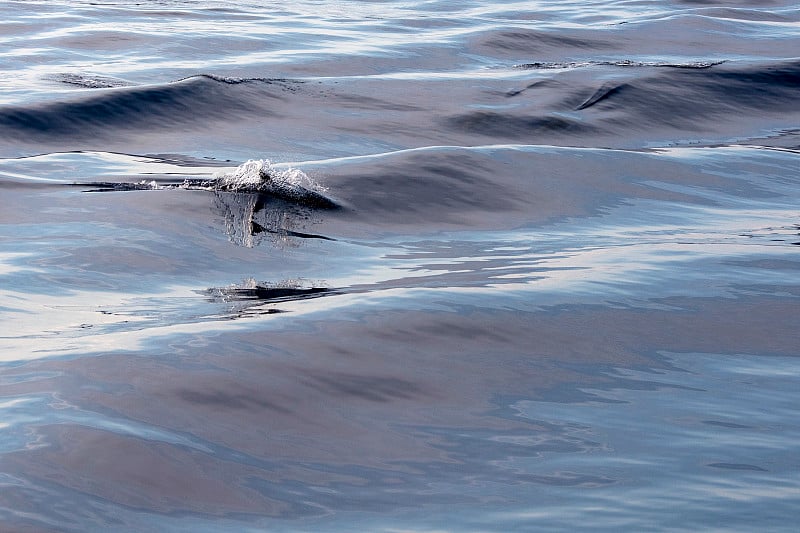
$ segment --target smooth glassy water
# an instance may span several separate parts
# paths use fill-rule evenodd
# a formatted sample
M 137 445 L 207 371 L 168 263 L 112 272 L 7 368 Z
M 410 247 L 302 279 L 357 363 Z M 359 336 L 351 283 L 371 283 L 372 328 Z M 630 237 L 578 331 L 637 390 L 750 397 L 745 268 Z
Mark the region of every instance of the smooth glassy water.
M 0 6 L 0 523 L 8 532 L 490 531 L 794 531 L 800 502 L 800 276 L 800 7 L 786 0 L 569 2 L 333 1 L 11 1 Z

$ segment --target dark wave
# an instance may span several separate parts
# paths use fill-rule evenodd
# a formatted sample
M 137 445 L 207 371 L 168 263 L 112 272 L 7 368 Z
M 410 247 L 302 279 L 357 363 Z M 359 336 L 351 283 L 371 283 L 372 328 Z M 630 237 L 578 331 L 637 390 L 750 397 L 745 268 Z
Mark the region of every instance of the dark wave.
M 207 123 L 209 119 L 224 119 L 256 113 L 264 117 L 277 114 L 271 103 L 281 98 L 281 89 L 292 84 L 281 80 L 225 79 L 202 75 L 167 84 L 98 91 L 79 99 L 0 108 L 0 136 L 38 140 L 67 137 L 74 139 L 92 138 L 101 133 L 112 134 L 116 131 L 134 129 L 160 129 L 195 123 Z
M 537 134 L 547 134 L 576 135 L 589 134 L 599 131 L 597 127 L 567 118 L 552 115 L 536 116 L 484 111 L 474 111 L 445 119 L 444 123 L 447 127 L 478 135 L 503 138 L 525 139 Z
M 775 113 L 798 112 L 797 99 L 800 82 L 800 61 L 791 61 L 783 64 L 742 68 L 714 69 L 700 71 L 692 70 L 665 71 L 658 75 L 628 81 L 614 85 L 604 85 L 575 109 L 582 110 L 590 108 L 600 111 L 620 111 L 631 120 L 646 120 L 652 122 L 678 125 L 682 127 L 693 127 L 698 117 L 722 116 L 735 121 L 739 112 L 756 111 Z
M 675 129 L 695 137 L 723 135 L 724 139 L 756 137 L 768 131 L 783 130 L 800 120 L 800 108 L 797 104 L 797 90 L 800 85 L 800 59 L 782 62 L 761 64 L 726 63 L 694 68 L 665 68 L 631 71 L 630 75 L 607 81 L 589 69 L 576 69 L 560 72 L 547 79 L 537 78 L 524 86 L 502 93 L 503 98 L 520 101 L 511 109 L 496 112 L 475 111 L 446 118 L 443 124 L 475 134 L 483 134 L 535 143 L 559 141 L 557 134 L 565 135 L 575 145 L 611 146 L 625 140 L 645 137 L 658 138 Z M 598 68 L 613 68 L 617 65 L 598 66 Z
M 597 203 L 614 202 L 607 191 L 598 191 L 589 186 L 585 196 L 576 183 L 591 184 L 597 171 L 577 175 L 585 162 L 579 158 L 541 153 L 534 147 L 501 147 L 443 147 L 406 151 L 327 164 L 323 162 L 307 170 L 318 171 L 325 176 L 324 182 L 342 201 L 346 209 L 325 214 L 325 233 L 339 237 L 357 232 L 386 231 L 395 232 L 400 228 L 421 227 L 428 231 L 432 228 L 477 228 L 517 226 L 535 220 L 548 220 L 585 213 L 596 209 Z M 562 174 L 571 176 L 570 186 L 565 188 Z M 626 186 L 611 176 L 619 190 L 627 190 Z M 536 172 L 540 168 L 549 168 L 547 172 Z
M 522 82 L 486 79 L 478 88 L 471 80 L 426 80 L 415 82 L 412 92 L 406 80 L 386 79 L 297 83 L 281 79 L 197 76 L 170 84 L 87 91 L 83 98 L 0 108 L 0 146 L 7 145 L 12 156 L 36 143 L 58 151 L 77 150 L 128 151 L 133 136 L 144 153 L 165 149 L 190 152 L 196 145 L 224 147 L 232 152 L 260 153 L 268 145 L 270 153 L 303 153 L 298 159 L 319 159 L 340 155 L 436 145 L 478 145 L 507 142 L 580 146 L 631 147 L 690 138 L 705 142 L 727 142 L 796 126 L 800 116 L 795 97 L 800 83 L 800 60 L 777 63 L 661 63 L 595 62 L 591 68 L 570 68 L 534 73 Z M 182 144 L 171 148 L 168 144 L 174 132 Z

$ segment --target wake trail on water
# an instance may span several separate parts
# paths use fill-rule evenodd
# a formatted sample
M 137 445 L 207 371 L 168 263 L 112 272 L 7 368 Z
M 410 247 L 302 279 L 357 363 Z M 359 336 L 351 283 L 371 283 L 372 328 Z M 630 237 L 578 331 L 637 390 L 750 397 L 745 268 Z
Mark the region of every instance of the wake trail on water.
M 301 170 L 291 167 L 277 168 L 267 158 L 247 161 L 231 171 L 222 171 L 209 178 L 186 178 L 181 183 L 152 180 L 143 180 L 135 183 L 115 182 L 100 182 L 75 184 L 93 187 L 90 192 L 173 189 L 204 190 L 237 193 L 260 193 L 308 207 L 331 209 L 339 207 L 337 203 L 326 195 L 327 189 Z

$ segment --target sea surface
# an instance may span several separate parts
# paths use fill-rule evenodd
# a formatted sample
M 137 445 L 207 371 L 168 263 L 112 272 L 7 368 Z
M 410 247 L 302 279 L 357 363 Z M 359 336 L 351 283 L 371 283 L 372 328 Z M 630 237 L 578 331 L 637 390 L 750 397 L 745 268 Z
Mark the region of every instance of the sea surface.
M 223 532 L 796 531 L 800 501 L 800 6 L 792 0 L 366 1 L 3 0 L 0 4 L 0 532 Z

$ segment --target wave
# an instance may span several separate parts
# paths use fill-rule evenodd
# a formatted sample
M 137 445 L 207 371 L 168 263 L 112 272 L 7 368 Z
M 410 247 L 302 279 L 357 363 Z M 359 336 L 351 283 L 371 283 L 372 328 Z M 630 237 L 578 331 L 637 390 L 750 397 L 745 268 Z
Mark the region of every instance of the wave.
M 133 129 L 161 129 L 194 123 L 208 124 L 209 119 L 228 120 L 249 115 L 269 116 L 278 113 L 269 103 L 281 100 L 281 91 L 294 84 L 285 80 L 224 78 L 201 75 L 166 84 L 108 89 L 93 91 L 87 96 L 73 100 L 0 107 L 0 136 L 33 140 L 46 140 L 55 137 L 74 139 L 94 138 L 101 133 L 112 134 L 117 131 Z M 77 77 L 78 84 L 86 81 Z
M 129 81 L 118 78 L 108 76 L 76 73 L 56 73 L 58 74 L 47 75 L 44 79 L 57 82 L 89 89 L 98 89 L 128 87 L 137 85 Z M 251 83 L 265 83 L 269 84 L 278 83 L 284 84 L 297 83 L 301 81 L 282 78 L 254 77 L 244 77 L 224 76 L 212 74 L 198 74 L 176 80 L 171 83 L 177 83 L 191 80 L 206 79 L 230 85 L 235 85 Z
M 651 67 L 668 68 L 691 69 L 707 69 L 725 63 L 725 60 L 703 61 L 674 62 L 640 61 L 628 60 L 606 61 L 591 61 L 549 62 L 535 62 L 519 64 L 515 64 L 512 68 L 526 70 L 555 70 L 570 69 L 594 66 L 637 67 Z
M 677 205 L 703 206 L 728 201 L 734 204 L 744 199 L 767 198 L 787 193 L 782 185 L 765 177 L 778 172 L 788 177 L 796 163 L 795 153 L 777 153 L 766 156 L 762 149 L 739 146 L 713 146 L 681 149 L 631 150 L 499 144 L 477 147 L 443 146 L 393 152 L 379 155 L 298 164 L 303 170 L 324 173 L 326 185 L 342 199 L 348 209 L 324 218 L 323 233 L 340 238 L 362 234 L 404 232 L 417 228 L 421 231 L 520 227 L 531 224 L 557 224 L 564 220 L 604 215 L 627 203 L 650 202 L 673 202 Z M 697 161 L 706 159 L 724 162 L 713 169 Z M 736 167 L 747 164 L 747 173 L 735 171 Z
M 497 94 L 514 101 L 503 109 L 476 109 L 438 119 L 441 126 L 465 133 L 534 144 L 569 143 L 575 146 L 632 146 L 624 141 L 639 142 L 643 135 L 651 139 L 670 138 L 678 129 L 682 138 L 689 136 L 702 143 L 715 138 L 723 142 L 760 135 L 793 126 L 800 117 L 797 101 L 797 88 L 800 84 L 800 60 L 794 59 L 778 63 L 745 63 L 741 62 L 685 64 L 678 68 L 632 71 L 629 76 L 614 76 L 611 81 L 595 72 L 570 69 L 545 78 L 537 77 L 522 87 Z M 598 68 L 618 67 L 620 63 L 595 62 Z
M 275 78 L 230 78 L 202 75 L 167 84 L 87 91 L 82 98 L 45 103 L 0 107 L 0 148 L 14 156 L 36 144 L 51 151 L 91 150 L 128 152 L 132 144 L 145 153 L 164 149 L 236 159 L 265 150 L 306 159 L 433 145 L 476 145 L 509 142 L 520 144 L 619 147 L 666 145 L 685 138 L 709 144 L 756 136 L 797 125 L 796 87 L 800 84 L 800 60 L 777 63 L 698 61 L 647 62 L 628 59 L 615 61 L 532 63 L 518 65 L 520 72 L 491 71 L 480 87 L 468 80 L 352 79 L 296 82 Z M 273 187 L 272 193 L 292 196 L 294 191 Z M 302 200 L 314 203 L 313 194 Z
M 629 201 L 677 201 L 691 206 L 742 194 L 748 198 L 768 196 L 761 181 L 750 182 L 734 173 L 729 178 L 696 170 L 696 159 L 712 155 L 721 161 L 744 161 L 757 160 L 764 151 L 758 148 L 713 146 L 691 148 L 691 152 L 556 147 L 543 145 L 501 144 L 469 147 L 436 146 L 371 155 L 272 165 L 268 160 L 251 160 L 221 173 L 209 168 L 192 177 L 192 169 L 157 163 L 165 173 L 140 180 L 140 175 L 125 181 L 123 165 L 114 180 L 77 182 L 71 185 L 89 191 L 208 190 L 210 209 L 216 222 L 232 243 L 249 248 L 268 243 L 281 247 L 295 247 L 312 239 L 318 242 L 376 233 L 390 234 L 416 227 L 422 231 L 519 227 L 527 224 L 557 222 L 566 218 L 596 216 Z M 791 168 L 796 164 L 794 151 L 771 156 L 773 164 Z M 798 138 L 787 133 L 782 145 L 790 146 Z M 67 181 L 46 185 L 50 187 L 71 186 Z M 604 104 L 604 99 L 586 108 L 586 112 Z M 187 174 L 170 175 L 170 171 L 181 168 Z M 133 165 L 132 158 L 119 161 Z
M 702 72 L 686 71 L 673 71 L 657 76 L 635 79 L 617 84 L 604 85 L 575 109 L 582 110 L 593 107 L 609 110 L 623 110 L 634 118 L 673 122 L 688 125 L 695 122 L 698 117 L 725 114 L 737 114 L 747 109 L 778 113 L 786 111 L 797 112 L 797 88 L 800 84 L 800 61 L 795 60 L 783 64 L 745 68 L 717 69 Z
M 107 76 L 70 73 L 61 73 L 48 76 L 44 79 L 87 89 L 93 89 L 112 88 L 132 86 L 136 84 L 121 79 Z
M 206 79 L 230 85 L 253 84 L 281 85 L 285 88 L 304 83 L 305 81 L 285 78 L 255 77 L 245 77 L 225 76 L 213 74 L 199 74 L 179 79 L 177 82 L 200 79 Z

